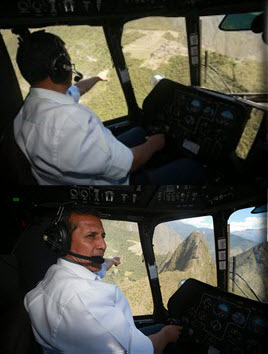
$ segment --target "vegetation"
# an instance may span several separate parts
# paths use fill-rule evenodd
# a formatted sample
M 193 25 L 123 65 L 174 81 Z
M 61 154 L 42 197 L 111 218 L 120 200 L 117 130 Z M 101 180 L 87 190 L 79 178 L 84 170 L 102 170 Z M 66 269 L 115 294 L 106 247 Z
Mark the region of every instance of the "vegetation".
M 138 104 L 142 106 L 143 101 L 152 88 L 151 79 L 153 75 L 160 74 L 169 79 L 180 82 L 186 85 L 190 84 L 189 77 L 189 67 L 186 46 L 184 19 L 166 18 L 156 18 L 152 17 L 133 21 L 125 25 L 121 43 L 126 51 L 125 55 Z M 124 96 L 108 50 L 103 30 L 97 27 L 83 26 L 60 26 L 48 28 L 47 30 L 60 36 L 64 40 L 78 71 L 82 72 L 86 78 L 92 76 L 105 69 L 109 69 L 109 81 L 97 84 L 88 94 L 82 97 L 81 102 L 92 109 L 104 120 L 127 115 L 127 108 Z M 203 85 L 211 89 L 226 92 L 262 92 L 267 89 L 264 77 L 264 66 L 258 61 L 251 59 L 239 60 L 230 56 L 227 56 L 208 48 L 208 70 L 206 79 L 203 71 Z M 8 48 L 25 97 L 30 87 L 21 77 L 15 63 L 15 58 L 17 47 L 17 38 L 8 31 L 2 31 L 5 40 L 8 44 Z M 127 51 L 129 45 L 133 45 L 131 50 Z M 231 47 L 230 40 L 227 47 Z M 207 36 L 212 34 L 206 31 Z M 141 48 L 143 54 L 139 55 Z M 157 41 L 152 40 L 157 37 Z
M 240 275 L 247 281 L 249 285 L 262 301 L 268 303 L 268 295 L 267 291 L 268 287 L 268 268 L 267 264 L 268 250 L 268 241 L 258 245 L 237 256 L 236 259 L 236 268 L 235 273 L 237 273 L 235 280 L 234 293 L 242 296 L 246 296 L 256 301 L 256 298 L 244 281 L 238 276 Z M 229 286 L 229 290 L 232 291 L 233 285 L 232 279 Z M 233 265 L 233 258 L 231 258 L 230 271 L 232 271 Z
M 165 224 L 162 224 L 157 227 L 153 240 L 156 257 L 156 261 L 160 275 L 160 281 L 165 307 L 169 298 L 176 290 L 180 280 L 192 277 L 207 282 L 211 284 L 215 284 L 215 264 L 209 255 L 208 248 L 203 237 L 199 232 L 195 232 L 184 241 L 181 238 L 176 232 Z M 129 300 L 134 315 L 152 313 L 153 309 L 153 304 L 146 269 L 143 260 L 137 227 L 136 223 L 125 223 L 114 221 L 104 221 L 104 228 L 106 232 L 107 246 L 106 257 L 121 256 L 121 260 L 122 264 L 118 267 L 113 267 L 107 274 L 105 278 L 106 282 L 117 284 L 125 294 Z M 170 257 L 176 264 L 176 260 L 180 259 L 180 265 L 179 270 L 176 266 L 171 269 L 169 262 Z
M 250 92 L 265 92 L 267 89 L 267 84 L 264 79 L 265 75 L 264 70 L 264 66 L 260 63 L 253 60 L 243 60 L 239 61 L 225 55 L 212 51 L 208 51 L 208 73 L 207 75 L 208 79 L 205 83 L 205 69 L 203 66 L 203 85 L 208 88 L 228 93 L 235 92 L 233 93 L 241 92 L 245 93 Z M 203 53 L 202 62 L 205 63 L 204 54 Z
M 211 255 L 210 248 L 214 247 L 213 231 L 208 229 L 198 229 L 193 226 L 179 222 L 176 230 L 170 226 L 176 223 L 159 224 L 155 230 L 153 241 L 155 254 L 164 306 L 166 306 L 169 299 L 177 289 L 180 281 L 184 279 L 194 278 L 212 285 L 216 287 L 216 269 L 215 262 Z M 117 284 L 127 297 L 130 303 L 134 315 L 148 314 L 153 312 L 153 302 L 139 238 L 138 228 L 135 222 L 103 221 L 106 234 L 107 249 L 105 257 L 121 256 L 121 265 L 109 270 L 104 280 L 110 283 Z M 231 253 L 237 255 L 237 272 L 245 277 L 259 296 L 267 301 L 263 289 L 267 289 L 268 284 L 262 279 L 267 278 L 267 271 L 265 263 L 267 248 L 254 242 L 232 234 L 231 241 Z M 236 292 L 240 293 L 236 287 Z

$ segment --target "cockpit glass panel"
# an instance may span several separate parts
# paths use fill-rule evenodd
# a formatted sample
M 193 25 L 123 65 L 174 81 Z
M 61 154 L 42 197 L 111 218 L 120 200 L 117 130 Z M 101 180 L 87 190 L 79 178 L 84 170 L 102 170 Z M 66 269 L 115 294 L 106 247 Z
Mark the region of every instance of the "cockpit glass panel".
M 102 220 L 103 226 L 106 234 L 105 241 L 107 246 L 105 254 L 105 258 L 120 257 L 121 264 L 113 267 L 107 271 L 106 275 L 102 280 L 106 282 L 118 285 L 129 301 L 133 315 L 147 315 L 153 313 L 153 304 L 151 291 L 147 274 L 140 241 L 138 227 L 136 223 L 131 222 L 108 220 Z
M 258 109 L 253 108 L 249 120 L 248 120 L 241 137 L 239 142 L 235 151 L 237 156 L 242 159 L 246 159 L 254 142 L 261 125 L 264 116 L 264 112 Z
M 262 93 L 267 92 L 268 85 L 267 76 L 265 73 L 265 63 L 268 51 L 268 47 L 262 39 L 261 33 L 254 33 L 251 31 L 221 31 L 218 27 L 224 16 L 207 16 L 201 17 L 202 23 L 202 66 L 201 85 L 212 90 L 228 93 Z
M 267 261 L 268 253 L 267 230 L 267 213 L 251 214 L 252 208 L 248 208 L 237 211 L 231 215 L 229 219 L 230 229 L 230 257 L 229 280 L 229 291 L 244 297 L 263 302 L 268 303 L 268 276 Z
M 149 93 L 158 81 L 162 78 L 166 78 L 188 85 L 190 82 L 188 59 L 187 40 L 185 26 L 185 20 L 181 18 L 147 17 L 149 18 L 140 19 L 129 22 L 125 25 L 122 38 L 123 50 L 138 104 L 141 106 L 144 99 Z
M 211 216 L 201 217 L 174 221 L 159 224 L 155 229 L 153 240 L 154 250 L 163 300 L 164 306 L 167 307 L 168 300 L 183 282 L 184 279 L 193 278 L 215 286 L 217 285 L 216 276 L 215 248 L 213 224 Z
M 77 71 L 82 73 L 85 79 L 96 76 L 101 73 L 107 75 L 108 81 L 98 82 L 91 90 L 81 97 L 79 102 L 83 104 L 95 112 L 100 118 L 103 121 L 127 115 L 127 107 L 121 86 L 112 61 L 103 31 L 101 27 L 82 26 L 54 26 L 46 28 L 46 32 L 50 32 L 62 38 L 70 55 L 72 63 L 74 63 Z M 16 35 L 12 34 L 10 30 L 1 30 L 5 42 L 14 67 L 24 98 L 29 93 L 29 84 L 23 78 L 20 73 L 16 63 L 16 55 L 18 44 L 18 40 Z M 31 33 L 40 29 L 31 29 Z

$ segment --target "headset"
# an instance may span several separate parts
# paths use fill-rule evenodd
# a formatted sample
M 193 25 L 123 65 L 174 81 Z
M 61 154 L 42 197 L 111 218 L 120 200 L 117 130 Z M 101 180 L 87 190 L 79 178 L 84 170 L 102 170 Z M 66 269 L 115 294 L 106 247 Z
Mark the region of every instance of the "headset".
M 79 81 L 83 78 L 83 74 L 77 71 L 74 64 L 72 64 L 66 50 L 63 46 L 59 41 L 58 38 L 55 38 L 55 41 L 57 49 L 57 56 L 51 60 L 50 64 L 49 65 L 49 71 L 48 73 L 52 81 L 57 84 L 65 82 L 68 78 L 71 72 L 75 73 L 74 81 L 77 82 Z
M 56 216 L 52 221 L 50 225 L 43 236 L 43 239 L 51 249 L 53 251 L 61 255 L 67 254 L 86 260 L 88 260 L 94 263 L 100 264 L 104 263 L 104 258 L 100 256 L 94 256 L 90 257 L 72 252 L 70 250 L 72 237 L 69 231 L 68 227 L 63 219 L 63 215 L 65 208 L 67 204 L 74 206 L 78 204 L 72 202 L 68 202 L 61 205 L 58 210 Z

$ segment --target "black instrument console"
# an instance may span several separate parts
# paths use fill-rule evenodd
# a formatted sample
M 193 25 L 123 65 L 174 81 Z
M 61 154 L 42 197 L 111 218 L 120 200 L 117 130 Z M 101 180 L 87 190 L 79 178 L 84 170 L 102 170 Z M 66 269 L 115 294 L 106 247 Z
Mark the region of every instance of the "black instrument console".
M 230 96 L 215 92 L 193 87 L 185 86 L 167 79 L 162 79 L 146 98 L 143 104 L 144 119 L 141 123 L 147 131 L 152 134 L 160 132 L 166 133 L 168 143 L 172 146 L 172 150 L 179 152 L 183 152 L 204 162 L 215 161 L 235 151 L 248 119 L 249 119 L 252 108 Z
M 206 347 L 208 353 L 213 348 L 217 353 L 246 354 L 260 354 L 264 353 L 265 347 L 265 343 L 268 332 L 268 304 L 261 303 L 226 292 L 217 288 L 193 279 L 188 279 L 170 299 L 168 305 L 168 310 L 172 317 L 180 319 L 181 323 L 185 328 L 182 338 L 184 342 L 195 343 L 196 347 Z M 187 352 L 192 354 L 192 351 Z

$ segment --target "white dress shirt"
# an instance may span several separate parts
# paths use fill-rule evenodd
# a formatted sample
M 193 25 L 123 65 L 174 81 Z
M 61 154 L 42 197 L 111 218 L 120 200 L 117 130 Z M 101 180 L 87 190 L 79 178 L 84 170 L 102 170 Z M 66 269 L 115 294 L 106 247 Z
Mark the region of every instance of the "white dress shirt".
M 130 149 L 117 140 L 112 134 L 102 123 L 96 114 L 84 106 L 76 102 L 72 94 L 64 94 L 49 90 L 38 88 L 32 88 L 14 122 L 14 134 L 17 143 L 30 162 L 33 174 L 39 185 L 58 185 L 63 184 L 92 185 L 129 184 L 128 176 L 133 160 L 133 155 Z
M 24 304 L 29 313 L 35 337 L 38 343 L 45 348 L 55 349 L 66 354 L 124 353 L 137 354 L 153 354 L 153 346 L 151 340 L 136 328 L 128 301 L 120 289 L 116 285 L 105 283 L 98 276 L 79 264 L 72 263 L 60 258 L 56 264 L 50 267 L 42 281 L 33 290 L 26 294 Z

